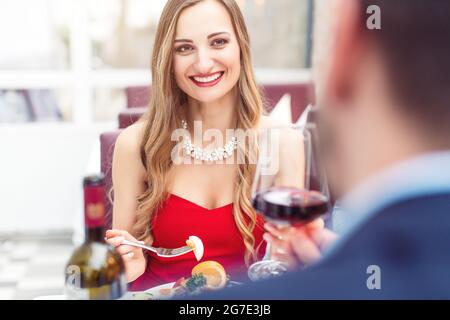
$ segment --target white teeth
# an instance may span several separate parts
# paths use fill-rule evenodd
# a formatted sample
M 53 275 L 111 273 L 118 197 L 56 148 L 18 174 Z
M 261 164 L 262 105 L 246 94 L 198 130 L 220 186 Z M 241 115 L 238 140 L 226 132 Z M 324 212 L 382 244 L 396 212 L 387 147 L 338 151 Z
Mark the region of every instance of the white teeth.
M 214 81 L 220 77 L 221 75 L 221 73 L 220 72 L 208 77 L 193 77 L 195 81 L 203 83 L 206 83 Z

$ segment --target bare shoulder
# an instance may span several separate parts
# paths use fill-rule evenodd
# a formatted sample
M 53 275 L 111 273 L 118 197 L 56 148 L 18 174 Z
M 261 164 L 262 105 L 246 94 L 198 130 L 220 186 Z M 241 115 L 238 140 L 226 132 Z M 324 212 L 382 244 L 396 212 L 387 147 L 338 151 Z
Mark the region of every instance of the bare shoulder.
M 131 168 L 135 168 L 141 176 L 145 173 L 145 169 L 141 161 L 141 156 L 140 152 L 141 142 L 143 138 L 146 123 L 143 121 L 132 125 L 124 129 L 119 135 L 116 141 L 113 160 L 113 166 L 120 164 L 119 167 L 124 166 L 130 170 Z
M 116 142 L 116 148 L 118 147 L 124 150 L 132 151 L 133 150 L 139 152 L 140 146 L 144 133 L 146 121 L 142 121 L 129 126 L 122 131 L 119 135 Z

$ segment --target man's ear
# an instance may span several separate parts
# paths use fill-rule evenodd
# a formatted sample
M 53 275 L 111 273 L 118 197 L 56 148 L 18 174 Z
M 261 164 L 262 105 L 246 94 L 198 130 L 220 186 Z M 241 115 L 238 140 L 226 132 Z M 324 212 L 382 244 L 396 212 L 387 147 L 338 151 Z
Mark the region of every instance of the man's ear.
M 334 48 L 330 55 L 330 60 L 328 76 L 328 82 L 326 87 L 328 91 L 328 97 L 332 100 L 338 102 L 336 105 L 340 105 L 351 97 L 353 89 L 353 81 L 355 72 L 361 59 L 363 40 L 363 35 L 362 31 L 363 23 L 361 15 L 361 5 L 359 0 L 336 0 L 338 3 L 335 14 L 336 21 L 334 33 Z

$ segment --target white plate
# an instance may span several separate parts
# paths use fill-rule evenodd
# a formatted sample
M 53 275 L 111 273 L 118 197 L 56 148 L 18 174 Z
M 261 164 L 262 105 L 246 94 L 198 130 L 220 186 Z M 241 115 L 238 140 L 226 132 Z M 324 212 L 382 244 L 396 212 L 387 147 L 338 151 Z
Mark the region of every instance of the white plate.
M 154 287 L 144 291 L 127 292 L 124 296 L 118 299 L 119 300 L 140 300 L 134 298 L 135 293 L 136 294 L 151 294 L 151 300 L 160 300 L 169 299 L 172 297 L 170 296 L 164 296 L 160 294 L 160 289 L 164 289 L 173 288 L 175 282 L 170 282 L 172 283 L 169 283 Z M 39 296 L 34 298 L 33 300 L 67 300 L 67 297 L 64 295 L 48 295 L 46 296 Z
M 127 292 L 120 300 L 142 300 L 138 298 L 133 297 L 136 295 L 147 295 L 151 294 L 150 299 L 151 300 L 162 300 L 169 299 L 172 297 L 165 295 L 161 295 L 160 290 L 163 289 L 170 289 L 174 287 L 175 282 L 171 282 L 169 283 L 163 284 L 149 289 L 144 291 Z M 141 299 L 144 300 L 146 299 Z

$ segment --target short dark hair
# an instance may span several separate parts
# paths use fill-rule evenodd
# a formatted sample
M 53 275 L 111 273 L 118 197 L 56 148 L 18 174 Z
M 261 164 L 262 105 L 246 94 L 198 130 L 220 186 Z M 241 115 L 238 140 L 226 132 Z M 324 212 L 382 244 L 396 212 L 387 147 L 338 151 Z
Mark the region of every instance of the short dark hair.
M 384 55 L 391 88 L 395 98 L 405 107 L 404 111 L 419 120 L 430 129 L 437 133 L 446 133 L 446 138 L 450 144 L 450 0 L 360 0 L 362 4 L 363 27 L 365 31 L 374 41 Z M 366 12 L 370 5 L 377 5 L 381 10 L 381 30 L 369 30 L 365 24 L 370 15 Z

